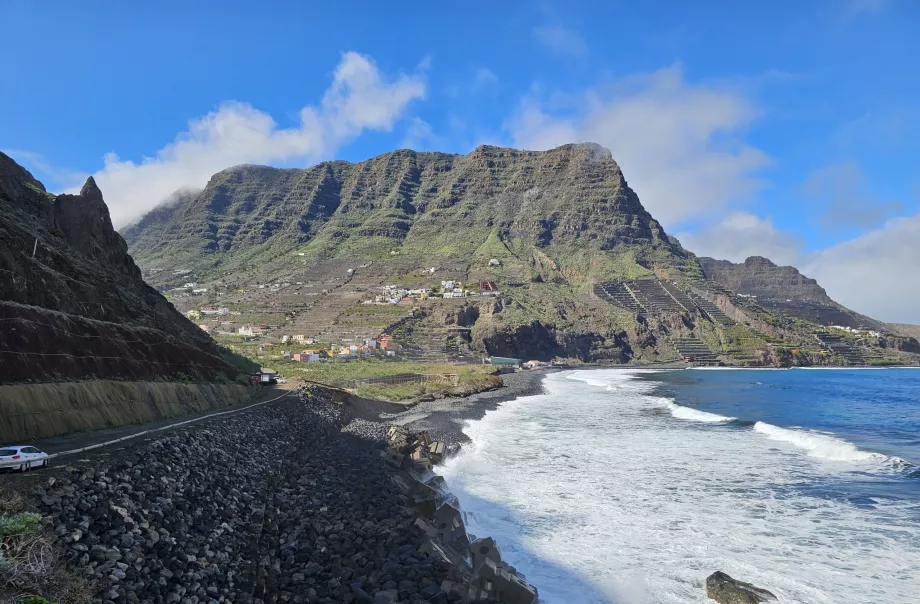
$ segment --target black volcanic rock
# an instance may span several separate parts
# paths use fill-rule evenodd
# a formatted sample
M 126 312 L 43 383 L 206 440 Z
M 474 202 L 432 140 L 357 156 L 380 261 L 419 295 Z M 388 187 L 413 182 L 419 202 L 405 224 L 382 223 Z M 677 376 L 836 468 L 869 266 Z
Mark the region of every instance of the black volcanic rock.
M 721 604 L 759 604 L 763 602 L 776 601 L 776 596 L 769 591 L 735 579 L 719 570 L 706 578 L 707 596 Z
M 202 379 L 233 378 L 251 364 L 220 349 L 210 338 L 178 312 L 168 301 L 143 281 L 122 237 L 115 232 L 101 191 L 90 176 L 78 195 L 52 195 L 26 170 L 0 152 L 0 312 L 6 328 L 0 332 L 0 350 L 4 351 L 2 381 L 72 379 L 94 377 L 129 379 L 152 379 L 178 375 Z M 42 363 L 42 354 L 54 355 L 53 363 Z M 154 354 L 147 350 L 150 344 L 157 346 Z

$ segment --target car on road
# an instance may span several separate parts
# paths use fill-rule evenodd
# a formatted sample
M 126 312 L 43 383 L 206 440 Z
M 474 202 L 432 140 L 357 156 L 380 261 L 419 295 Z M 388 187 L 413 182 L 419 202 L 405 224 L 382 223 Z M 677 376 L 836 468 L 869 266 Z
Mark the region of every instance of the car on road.
M 17 445 L 19 446 L 0 446 L 0 470 L 19 471 L 27 471 L 35 468 L 46 467 L 49 463 L 49 455 L 41 450 L 31 446 Z

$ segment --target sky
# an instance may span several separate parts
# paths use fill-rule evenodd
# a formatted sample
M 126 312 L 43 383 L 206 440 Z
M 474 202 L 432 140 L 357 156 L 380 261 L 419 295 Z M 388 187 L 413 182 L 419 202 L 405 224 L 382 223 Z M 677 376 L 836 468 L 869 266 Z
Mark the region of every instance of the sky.
M 93 174 L 103 192 L 116 227 L 130 223 L 178 190 L 203 187 L 213 173 L 242 162 L 301 168 L 328 159 L 361 160 L 398 148 L 466 153 L 482 143 L 538 150 L 589 140 L 609 148 L 646 208 L 693 253 L 737 261 L 759 254 L 818 279 L 832 297 L 855 310 L 886 321 L 920 323 L 920 68 L 920 3 L 916 0 L 778 0 L 771 2 L 647 0 L 428 3 L 235 1 L 83 2 L 8 0 L 1 3 L 0 148 L 33 172 L 52 192 L 72 191 Z

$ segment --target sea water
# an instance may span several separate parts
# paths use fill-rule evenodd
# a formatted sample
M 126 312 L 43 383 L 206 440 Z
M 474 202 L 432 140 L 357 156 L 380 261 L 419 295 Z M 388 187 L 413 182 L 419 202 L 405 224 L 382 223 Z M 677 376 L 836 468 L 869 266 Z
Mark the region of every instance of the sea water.
M 546 394 L 509 401 L 463 429 L 473 442 L 441 468 L 466 513 L 469 532 L 498 539 L 504 558 L 539 588 L 542 603 L 706 603 L 704 578 L 717 569 L 772 591 L 785 603 L 915 604 L 920 597 L 920 371 L 907 369 L 819 371 L 798 370 L 778 371 L 756 370 L 654 372 L 610 369 L 561 372 L 546 377 Z

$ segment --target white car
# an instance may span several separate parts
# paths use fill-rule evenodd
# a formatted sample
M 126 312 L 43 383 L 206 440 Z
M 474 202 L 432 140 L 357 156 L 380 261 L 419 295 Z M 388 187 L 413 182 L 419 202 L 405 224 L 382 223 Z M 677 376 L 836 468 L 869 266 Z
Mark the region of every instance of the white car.
M 4 446 L 0 448 L 0 470 L 12 470 L 27 471 L 34 468 L 47 467 L 49 460 L 49 455 L 32 446 Z

